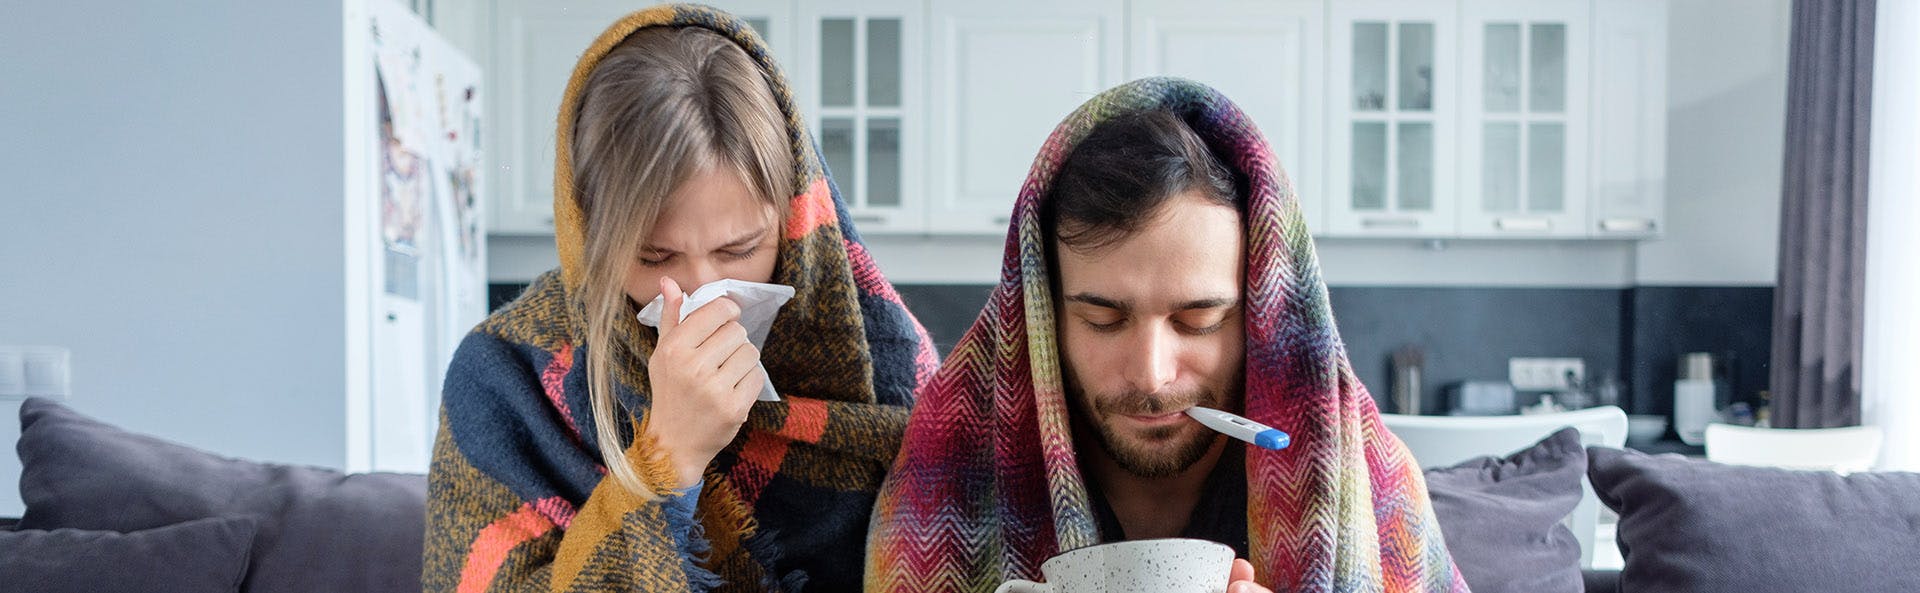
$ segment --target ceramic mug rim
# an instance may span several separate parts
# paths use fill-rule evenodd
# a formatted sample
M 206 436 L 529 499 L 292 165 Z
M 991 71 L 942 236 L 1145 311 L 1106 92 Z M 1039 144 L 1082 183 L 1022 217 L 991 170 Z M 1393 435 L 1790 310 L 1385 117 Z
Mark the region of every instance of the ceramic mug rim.
M 1232 548 L 1225 544 L 1209 540 L 1181 537 L 1157 538 L 1137 540 L 1128 540 L 1100 543 L 1079 548 L 1058 554 L 1042 563 L 1041 569 L 1043 574 L 1048 573 L 1059 562 L 1064 562 L 1072 558 L 1077 558 L 1081 553 L 1099 548 L 1114 547 L 1140 547 L 1162 545 L 1175 543 L 1186 544 L 1198 544 L 1227 551 L 1230 561 L 1234 554 Z

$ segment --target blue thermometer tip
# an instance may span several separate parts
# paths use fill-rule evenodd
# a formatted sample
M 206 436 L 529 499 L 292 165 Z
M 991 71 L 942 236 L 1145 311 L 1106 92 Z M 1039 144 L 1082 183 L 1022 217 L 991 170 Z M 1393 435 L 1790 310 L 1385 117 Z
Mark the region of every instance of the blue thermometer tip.
M 1266 449 L 1275 450 L 1284 449 L 1290 445 L 1290 435 L 1277 429 L 1268 429 L 1257 434 L 1254 443 L 1255 445 Z

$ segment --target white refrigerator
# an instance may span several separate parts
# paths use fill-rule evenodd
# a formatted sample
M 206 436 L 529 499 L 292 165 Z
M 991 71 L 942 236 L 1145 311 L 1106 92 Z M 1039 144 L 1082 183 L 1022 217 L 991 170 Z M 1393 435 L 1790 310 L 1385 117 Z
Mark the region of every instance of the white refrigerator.
M 347 118 L 350 145 L 358 139 L 360 150 L 349 150 L 349 166 L 363 173 L 353 177 L 365 199 L 349 212 L 365 226 L 363 245 L 368 278 L 363 282 L 367 339 L 364 401 L 349 406 L 350 423 L 362 428 L 349 431 L 349 467 L 362 470 L 424 472 L 429 464 L 445 370 L 461 338 L 487 314 L 483 188 L 481 69 L 397 0 L 364 0 L 364 29 L 349 35 L 363 40 L 356 58 L 354 43 L 348 43 L 349 103 L 360 102 Z M 355 26 L 350 10 L 349 30 Z

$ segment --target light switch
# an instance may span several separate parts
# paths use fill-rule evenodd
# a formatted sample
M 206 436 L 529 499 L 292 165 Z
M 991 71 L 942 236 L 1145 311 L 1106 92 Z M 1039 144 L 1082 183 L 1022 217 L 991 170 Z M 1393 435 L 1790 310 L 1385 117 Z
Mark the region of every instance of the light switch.
M 23 358 L 23 373 L 26 395 L 59 399 L 66 399 L 71 392 L 70 351 L 67 347 L 26 347 Z

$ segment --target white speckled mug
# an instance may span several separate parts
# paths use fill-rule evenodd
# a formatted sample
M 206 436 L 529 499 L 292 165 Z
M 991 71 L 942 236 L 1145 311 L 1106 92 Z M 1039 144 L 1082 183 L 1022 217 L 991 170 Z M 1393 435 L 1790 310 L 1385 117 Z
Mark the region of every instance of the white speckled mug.
M 1235 553 L 1229 546 L 1212 541 L 1170 538 L 1118 542 L 1080 548 L 1054 557 L 1044 562 L 1041 569 L 1047 582 L 1041 583 L 1016 579 L 1005 582 L 995 593 L 1220 593 L 1226 590 Z

